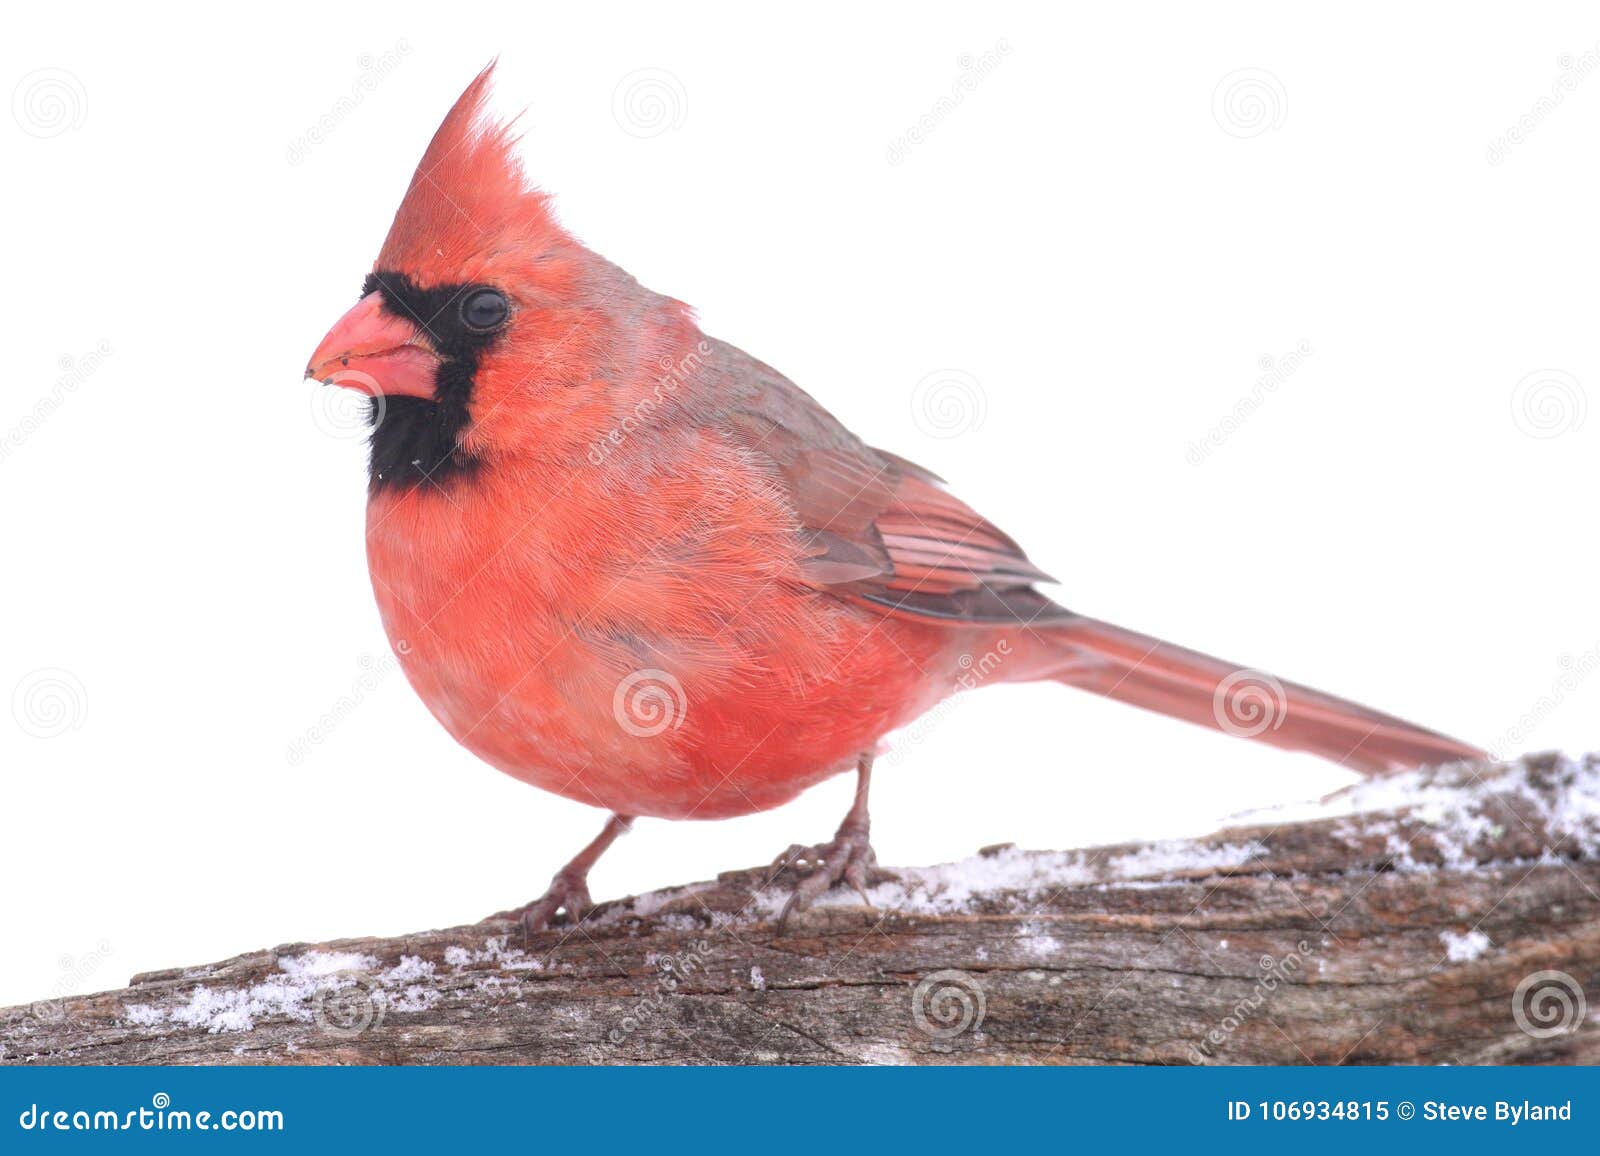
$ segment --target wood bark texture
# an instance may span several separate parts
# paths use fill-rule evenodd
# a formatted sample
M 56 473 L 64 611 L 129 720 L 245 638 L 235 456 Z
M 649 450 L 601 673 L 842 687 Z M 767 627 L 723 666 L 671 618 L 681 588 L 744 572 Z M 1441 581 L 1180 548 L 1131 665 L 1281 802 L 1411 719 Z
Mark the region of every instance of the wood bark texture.
M 775 919 L 793 871 L 752 870 L 609 904 L 525 941 L 517 926 L 495 921 L 392 938 L 282 945 L 211 964 L 136 976 L 127 988 L 0 1011 L 0 1064 L 1069 1064 L 1600 1063 L 1600 911 L 1600 759 L 1544 755 L 1502 764 L 1458 765 L 1357 786 L 1293 821 L 1256 821 L 1203 838 L 1052 853 L 993 847 L 960 864 L 906 870 L 862 897 L 839 889 L 780 929 Z

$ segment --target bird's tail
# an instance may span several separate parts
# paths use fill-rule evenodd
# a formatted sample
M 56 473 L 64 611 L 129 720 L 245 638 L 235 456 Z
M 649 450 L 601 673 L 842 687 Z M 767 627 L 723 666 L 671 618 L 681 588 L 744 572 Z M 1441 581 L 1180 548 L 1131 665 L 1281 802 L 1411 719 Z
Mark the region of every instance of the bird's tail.
M 1052 641 L 1063 644 L 1062 662 L 1042 675 L 1123 702 L 1228 733 L 1286 749 L 1310 752 L 1360 772 L 1375 774 L 1418 766 L 1489 757 L 1478 748 L 1351 702 L 1114 625 L 1086 617 L 1075 617 L 1047 629 Z

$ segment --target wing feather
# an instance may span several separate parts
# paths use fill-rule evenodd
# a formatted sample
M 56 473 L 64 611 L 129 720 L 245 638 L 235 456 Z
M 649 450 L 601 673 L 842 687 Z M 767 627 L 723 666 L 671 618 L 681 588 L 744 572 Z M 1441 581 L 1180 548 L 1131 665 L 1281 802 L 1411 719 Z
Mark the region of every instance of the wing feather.
M 935 474 L 899 456 L 862 443 L 798 387 L 767 366 L 725 343 L 716 342 L 707 370 L 719 378 L 715 396 L 729 400 L 715 419 L 742 451 L 764 463 L 790 496 L 804 546 L 801 569 L 804 580 L 829 592 L 874 604 L 895 613 L 946 622 L 1049 621 L 1075 617 L 1031 587 L 1053 580 L 1029 560 L 1015 541 L 947 490 Z

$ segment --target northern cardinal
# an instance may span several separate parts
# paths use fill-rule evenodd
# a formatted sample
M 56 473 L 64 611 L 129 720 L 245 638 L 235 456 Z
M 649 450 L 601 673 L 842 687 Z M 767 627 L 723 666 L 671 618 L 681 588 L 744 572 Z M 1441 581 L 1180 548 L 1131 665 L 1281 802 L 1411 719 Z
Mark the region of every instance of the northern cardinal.
M 827 776 L 858 769 L 856 799 L 833 841 L 789 858 L 809 866 L 784 915 L 841 880 L 862 889 L 879 874 L 868 839 L 868 781 L 878 743 L 982 672 L 984 683 L 1048 679 L 1287 749 L 1309 751 L 1365 773 L 1481 756 L 1479 749 L 1361 706 L 1063 609 L 1033 587 L 1047 578 L 1011 539 L 910 461 L 866 445 L 795 384 L 739 349 L 701 333 L 688 306 L 648 289 L 576 240 L 554 220 L 547 197 L 525 182 L 510 127 L 484 111 L 492 64 L 462 93 L 428 146 L 357 303 L 318 345 L 306 374 L 373 395 L 366 552 L 382 621 L 408 678 L 431 712 L 462 745 L 519 780 L 613 812 L 604 830 L 520 913 L 529 931 L 544 929 L 559 911 L 582 918 L 590 866 L 636 816 L 713 820 L 777 807 Z

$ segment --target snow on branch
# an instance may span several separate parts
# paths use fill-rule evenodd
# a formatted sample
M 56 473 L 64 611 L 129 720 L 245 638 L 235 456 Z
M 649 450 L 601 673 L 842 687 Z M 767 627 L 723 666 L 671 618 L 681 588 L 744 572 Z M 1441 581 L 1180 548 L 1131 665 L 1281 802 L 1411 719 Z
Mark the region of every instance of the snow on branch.
M 779 930 L 784 881 L 755 869 L 611 903 L 524 943 L 517 927 L 491 922 L 400 937 L 283 946 L 208 965 L 139 976 L 125 989 L 0 1011 L 0 1063 L 1369 1063 L 1600 1062 L 1600 1026 L 1587 1010 L 1600 993 L 1600 759 L 1544 755 L 1507 763 L 1447 766 L 1364 783 L 1314 806 L 1253 814 L 1210 837 L 1059 852 L 990 848 L 961 863 L 903 870 L 862 897 L 839 889 Z

